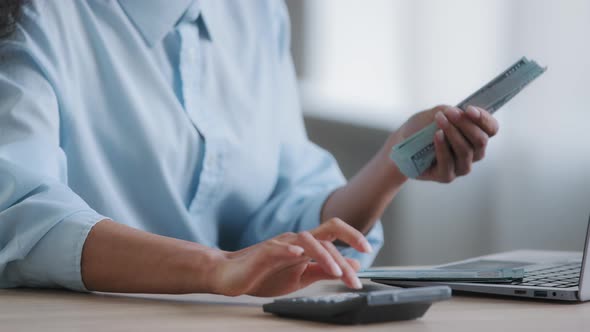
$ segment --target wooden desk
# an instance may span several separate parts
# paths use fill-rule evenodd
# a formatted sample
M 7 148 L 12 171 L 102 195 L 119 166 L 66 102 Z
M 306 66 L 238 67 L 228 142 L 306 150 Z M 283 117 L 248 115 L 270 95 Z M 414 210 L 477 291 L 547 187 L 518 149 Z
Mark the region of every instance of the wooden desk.
M 422 319 L 411 321 L 383 323 L 365 326 L 342 326 L 278 318 L 262 312 L 260 305 L 270 300 L 245 296 L 236 298 L 208 295 L 132 295 L 110 294 L 84 294 L 55 290 L 0 290 L 0 332 L 23 331 L 82 331 L 86 332 L 99 331 L 234 331 L 323 331 L 330 330 L 347 331 L 351 330 L 374 331 L 516 331 L 520 332 L 529 331 L 590 331 L 590 304 L 568 304 L 471 296 L 455 296 L 452 300 L 434 304 Z M 317 294 L 346 290 L 334 282 L 322 282 L 301 291 L 295 295 Z M 387 287 L 365 281 L 366 287 L 373 288 Z

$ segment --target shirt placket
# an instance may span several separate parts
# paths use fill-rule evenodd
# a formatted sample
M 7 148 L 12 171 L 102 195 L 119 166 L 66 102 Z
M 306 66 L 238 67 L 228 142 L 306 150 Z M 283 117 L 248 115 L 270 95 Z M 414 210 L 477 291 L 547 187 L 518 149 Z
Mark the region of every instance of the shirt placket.
M 185 109 L 189 118 L 202 137 L 200 144 L 204 151 L 204 156 L 200 166 L 194 171 L 199 172 L 200 167 L 199 183 L 196 193 L 189 206 L 189 212 L 203 220 L 212 218 L 211 212 L 215 203 L 216 194 L 219 192 L 221 179 L 223 178 L 225 144 L 221 135 L 223 124 L 218 118 L 218 114 L 207 107 L 208 102 L 207 96 L 204 92 L 204 85 L 206 81 L 205 62 L 205 49 L 209 41 L 205 41 L 200 38 L 198 25 L 194 22 L 190 24 L 183 24 L 179 28 L 181 42 L 180 63 L 180 72 L 182 84 L 182 90 Z M 214 223 L 209 221 L 211 228 L 207 237 L 209 241 L 216 241 L 216 231 L 212 227 Z

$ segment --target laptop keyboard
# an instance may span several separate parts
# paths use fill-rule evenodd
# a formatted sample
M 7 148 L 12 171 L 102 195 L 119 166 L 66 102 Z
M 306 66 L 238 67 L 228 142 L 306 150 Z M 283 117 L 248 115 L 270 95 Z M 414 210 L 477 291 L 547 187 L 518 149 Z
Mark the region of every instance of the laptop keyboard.
M 532 286 L 543 287 L 547 287 L 566 288 L 578 286 L 581 269 L 581 263 L 566 263 L 568 264 L 557 265 L 533 271 L 526 271 L 522 281 L 515 281 L 510 284 L 514 285 Z

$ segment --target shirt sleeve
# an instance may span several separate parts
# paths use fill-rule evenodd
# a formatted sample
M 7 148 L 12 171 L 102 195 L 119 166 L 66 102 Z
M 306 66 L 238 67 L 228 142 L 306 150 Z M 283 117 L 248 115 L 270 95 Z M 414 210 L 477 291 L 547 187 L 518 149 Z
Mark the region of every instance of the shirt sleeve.
M 281 139 L 279 176 L 272 195 L 266 205 L 253 218 L 246 233 L 242 237 L 242 246 L 250 245 L 288 231 L 295 232 L 312 229 L 320 225 L 322 208 L 326 200 L 334 190 L 346 183 L 337 163 L 331 154 L 309 141 L 304 126 L 297 90 L 297 82 L 292 60 L 290 55 L 289 28 L 288 14 L 283 2 L 275 12 L 275 28 L 278 47 L 276 78 L 276 103 L 280 117 L 278 135 Z M 341 248 L 342 253 L 349 257 L 359 259 L 363 268 L 370 266 L 383 243 L 383 229 L 379 220 L 366 236 L 375 250 L 370 254 L 362 254 L 351 248 Z
M 67 158 L 60 146 L 60 121 L 58 101 L 50 79 L 52 68 L 50 62 L 46 60 L 32 32 L 19 27 L 15 36 L 0 43 L 0 287 L 63 287 L 81 291 L 86 290 L 81 278 L 80 263 L 83 244 L 89 231 L 95 223 L 105 218 L 93 210 L 75 193 L 67 186 Z

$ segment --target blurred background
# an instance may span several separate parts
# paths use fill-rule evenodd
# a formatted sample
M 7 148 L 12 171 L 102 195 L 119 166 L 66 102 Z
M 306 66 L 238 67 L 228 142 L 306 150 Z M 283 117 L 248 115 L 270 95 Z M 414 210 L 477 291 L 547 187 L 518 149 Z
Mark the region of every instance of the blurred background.
M 377 265 L 434 264 L 493 252 L 525 248 L 560 250 L 582 250 L 590 210 L 590 1 L 578 0 L 287 0 L 292 22 L 292 50 L 300 82 L 300 91 L 308 133 L 311 139 L 334 154 L 347 177 L 352 176 L 379 148 L 387 136 L 415 112 L 440 104 L 456 104 L 520 58 L 526 56 L 550 68 L 544 75 L 497 113 L 501 128 L 499 135 L 490 142 L 486 159 L 478 163 L 471 174 L 448 185 L 409 181 L 383 216 L 386 242 L 376 261 Z

